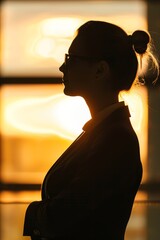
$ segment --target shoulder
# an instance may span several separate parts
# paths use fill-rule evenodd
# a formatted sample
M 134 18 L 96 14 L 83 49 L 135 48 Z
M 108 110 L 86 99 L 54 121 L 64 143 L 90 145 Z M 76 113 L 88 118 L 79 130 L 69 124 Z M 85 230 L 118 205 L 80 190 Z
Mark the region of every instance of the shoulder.
M 90 141 L 92 145 L 100 145 L 102 146 L 108 144 L 112 144 L 117 145 L 115 144 L 121 145 L 126 143 L 126 144 L 130 142 L 130 143 L 138 145 L 138 139 L 136 134 L 131 124 L 129 119 L 126 119 L 122 121 L 121 119 L 116 119 L 116 121 L 107 121 L 109 120 L 104 121 L 96 128 L 90 133 Z

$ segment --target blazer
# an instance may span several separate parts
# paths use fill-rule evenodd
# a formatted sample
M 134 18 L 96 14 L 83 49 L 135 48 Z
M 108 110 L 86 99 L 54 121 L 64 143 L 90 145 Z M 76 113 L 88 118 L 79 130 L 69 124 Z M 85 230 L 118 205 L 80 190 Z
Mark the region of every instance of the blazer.
M 97 125 L 87 130 L 74 142 L 70 146 L 50 169 L 45 178 L 42 187 L 42 200 L 33 202 L 28 207 L 26 213 L 24 227 L 24 236 L 29 235 L 33 239 L 48 239 L 60 240 L 64 239 L 85 240 L 124 240 L 125 230 L 132 210 L 133 202 L 141 181 L 142 175 L 142 167 L 140 158 L 139 145 L 137 137 L 129 120 L 130 114 L 127 106 L 123 106 L 112 113 Z

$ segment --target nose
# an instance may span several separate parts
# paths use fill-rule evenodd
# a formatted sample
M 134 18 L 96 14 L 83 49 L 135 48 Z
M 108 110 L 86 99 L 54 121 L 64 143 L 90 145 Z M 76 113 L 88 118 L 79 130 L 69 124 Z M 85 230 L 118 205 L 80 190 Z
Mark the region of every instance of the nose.
M 59 69 L 63 74 L 64 72 L 65 66 L 64 62 L 59 68 Z

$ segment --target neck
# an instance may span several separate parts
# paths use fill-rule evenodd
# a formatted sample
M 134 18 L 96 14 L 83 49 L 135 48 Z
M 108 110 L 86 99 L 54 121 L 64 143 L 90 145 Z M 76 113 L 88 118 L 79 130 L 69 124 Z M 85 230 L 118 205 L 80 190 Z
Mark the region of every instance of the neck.
M 84 98 L 89 109 L 92 117 L 93 118 L 101 111 L 105 108 L 113 104 L 118 102 L 118 98 L 117 94 L 110 96 L 104 95 L 96 97 L 98 98 L 94 97 L 90 97 Z

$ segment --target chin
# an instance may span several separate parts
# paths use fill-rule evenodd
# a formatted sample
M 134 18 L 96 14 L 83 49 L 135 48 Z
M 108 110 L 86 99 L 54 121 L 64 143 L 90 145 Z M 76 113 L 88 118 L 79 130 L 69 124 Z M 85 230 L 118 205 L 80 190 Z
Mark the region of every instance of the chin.
M 77 94 L 75 94 L 75 92 L 69 89 L 65 88 L 64 89 L 63 91 L 65 95 L 70 96 L 77 96 Z

